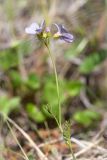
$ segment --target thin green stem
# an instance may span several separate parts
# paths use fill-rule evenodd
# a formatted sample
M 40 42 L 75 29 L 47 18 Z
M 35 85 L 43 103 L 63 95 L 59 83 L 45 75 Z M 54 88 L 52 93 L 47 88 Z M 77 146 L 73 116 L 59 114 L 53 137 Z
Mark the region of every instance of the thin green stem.
M 69 142 L 69 145 L 68 143 L 72 156 L 73 160 L 76 160 L 76 158 L 74 154 L 72 149 L 71 142 Z
M 52 55 L 49 45 L 45 43 L 46 48 L 47 47 L 49 55 L 51 59 L 54 71 L 56 84 L 57 93 L 58 99 L 58 106 L 59 120 L 59 127 L 62 134 L 63 132 L 63 131 L 61 123 L 61 107 L 60 98 L 59 85 L 57 72 L 54 58 Z

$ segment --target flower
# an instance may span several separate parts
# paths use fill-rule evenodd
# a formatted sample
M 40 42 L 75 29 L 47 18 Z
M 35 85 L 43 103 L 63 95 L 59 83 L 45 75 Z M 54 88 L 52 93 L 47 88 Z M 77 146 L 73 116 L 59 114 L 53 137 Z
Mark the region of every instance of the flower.
M 74 38 L 73 35 L 68 32 L 63 25 L 54 24 L 57 28 L 58 29 L 57 33 L 54 34 L 54 38 L 60 38 L 60 39 L 65 41 L 69 43 L 73 42 Z
M 45 27 L 45 20 L 43 20 L 40 25 L 40 26 L 36 23 L 32 23 L 29 27 L 25 28 L 25 31 L 26 33 L 36 35 L 37 34 L 38 35 L 42 33 L 44 31 Z
M 47 43 L 49 43 L 50 38 L 52 35 L 49 27 L 46 26 L 45 20 L 43 20 L 39 26 L 37 23 L 33 23 L 28 27 L 25 28 L 25 32 L 28 34 L 35 35 L 37 35 L 38 39 L 46 44 Z M 54 38 L 58 38 L 65 41 L 69 43 L 73 42 L 74 38 L 73 35 L 68 32 L 63 25 L 59 24 L 54 24 L 57 28 L 58 32 L 53 35 Z

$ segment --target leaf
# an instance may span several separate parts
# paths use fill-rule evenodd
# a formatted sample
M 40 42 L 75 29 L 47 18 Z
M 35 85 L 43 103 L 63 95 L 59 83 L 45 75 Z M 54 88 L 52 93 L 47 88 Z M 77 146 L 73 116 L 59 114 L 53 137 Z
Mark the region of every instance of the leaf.
M 18 87 L 23 83 L 22 80 L 20 73 L 17 71 L 10 71 L 10 73 L 9 74 L 12 81 L 12 85 L 15 87 Z
M 18 56 L 15 49 L 13 48 L 9 49 L 11 48 L 7 49 L 4 51 L 0 52 L 0 68 L 3 68 L 1 69 L 6 70 L 10 68 L 18 65 Z
M 101 51 L 100 51 L 96 53 L 94 53 L 90 55 L 86 58 L 85 59 L 82 64 L 81 64 L 79 69 L 81 73 L 87 74 L 93 71 L 97 66 L 101 64 L 101 62 L 103 62 L 107 57 L 107 51 L 103 50 Z
M 27 55 L 30 51 L 30 54 L 32 50 L 30 46 L 32 46 L 28 43 L 30 42 L 20 41 L 20 40 L 18 41 L 13 41 L 10 45 L 10 47 L 0 52 L 0 68 L 4 69 L 2 70 L 7 70 L 12 67 L 15 67 L 19 64 L 20 58 L 22 55 Z
M 28 159 L 31 160 L 35 160 L 34 154 L 33 156 L 31 152 L 29 156 L 28 154 Z
M 31 89 L 35 90 L 39 88 L 40 86 L 40 81 L 39 77 L 38 77 L 34 74 L 30 74 L 28 77 L 28 78 L 25 82 L 26 85 Z
M 8 115 L 15 109 L 20 106 L 20 98 L 19 97 L 15 97 L 11 99 L 9 99 L 9 98 L 5 96 L 6 97 L 1 97 L 0 100 L 0 112 L 3 114 Z
M 80 92 L 83 87 L 83 84 L 79 81 L 75 81 L 74 80 L 66 82 L 66 90 L 70 97 L 71 96 L 73 97 L 79 95 Z
M 27 103 L 26 110 L 27 112 L 29 117 L 35 121 L 39 123 L 44 121 L 46 117 L 45 116 L 42 112 L 43 111 L 41 111 L 36 107 L 38 106 L 33 105 L 35 104 L 30 103 L 28 105 Z
M 60 123 L 59 119 L 60 119 L 59 115 L 59 111 L 56 111 L 55 113 L 55 108 L 50 105 L 45 105 L 43 108 L 43 110 L 46 116 L 49 117 L 54 118 L 59 126 L 59 121 Z
M 75 121 L 76 121 L 81 124 L 87 127 L 91 125 L 96 121 L 98 121 L 101 117 L 99 113 L 97 112 L 92 111 L 88 110 L 86 110 L 84 111 L 76 112 L 73 117 Z

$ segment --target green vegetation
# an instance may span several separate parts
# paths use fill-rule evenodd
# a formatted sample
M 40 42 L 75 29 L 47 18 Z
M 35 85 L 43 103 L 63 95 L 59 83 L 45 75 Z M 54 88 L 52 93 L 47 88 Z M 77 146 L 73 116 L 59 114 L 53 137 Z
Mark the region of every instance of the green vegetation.
M 41 142 L 45 143 L 52 135 L 51 130 L 59 128 L 67 145 L 69 146 L 69 150 L 72 154 L 73 160 L 75 160 L 75 156 L 73 152 L 79 151 L 79 147 L 72 145 L 71 140 L 72 133 L 78 137 L 84 136 L 84 129 L 87 133 L 91 130 L 98 132 L 99 128 L 102 127 L 102 122 L 105 118 L 107 107 L 107 100 L 106 96 L 107 92 L 107 62 L 106 31 L 107 25 L 106 21 L 107 17 L 107 13 L 106 8 L 107 4 L 105 0 L 100 4 L 95 2 L 87 1 L 80 7 L 75 3 L 77 10 L 72 14 L 68 6 L 68 15 L 63 11 L 57 12 L 57 6 L 54 14 L 49 11 L 54 11 L 54 6 L 57 1 L 46 0 L 46 4 L 44 0 L 36 2 L 31 0 L 31 2 L 23 0 L 17 1 L 17 8 L 15 4 L 16 0 L 0 1 L 0 17 L 4 16 L 0 23 L 0 130 L 2 139 L 4 138 L 7 142 L 0 142 L 3 147 L 7 146 L 8 141 L 5 137 L 9 135 L 8 128 L 14 134 L 18 128 L 13 132 L 8 123 L 15 125 L 6 119 L 2 120 L 2 116 L 9 117 L 20 126 L 28 132 L 36 143 L 37 139 L 37 145 Z M 64 42 L 70 42 L 69 36 L 65 38 L 64 37 L 67 33 L 64 28 L 57 33 L 53 27 L 52 34 L 56 34 L 56 40 L 49 38 L 53 35 L 47 33 L 43 27 L 41 33 L 36 34 L 31 37 L 25 33 L 25 28 L 32 20 L 37 18 L 38 25 L 44 15 L 46 19 L 47 26 L 53 26 L 53 20 L 58 24 L 63 21 L 66 27 L 68 27 L 69 33 L 74 36 L 74 41 L 71 43 L 60 43 L 57 38 L 64 40 Z M 19 137 L 19 141 L 22 141 L 22 145 L 29 158 L 26 159 L 32 160 L 36 159 L 33 151 L 29 152 L 29 144 L 28 148 L 26 147 L 27 143 L 16 133 L 16 137 Z M 39 132 L 43 129 L 47 131 L 49 135 L 45 137 L 45 132 L 43 138 Z M 58 0 L 59 4 L 66 6 L 68 2 Z M 18 147 L 11 144 L 9 139 L 9 145 L 17 150 Z M 58 138 L 59 135 L 53 133 L 53 139 Z M 43 151 L 48 155 L 50 151 L 46 150 L 43 147 Z M 54 155 L 58 155 L 56 151 L 53 151 Z M 68 149 L 62 154 L 68 153 Z M 0 159 L 4 159 L 4 154 Z M 38 29 L 42 29 L 40 25 Z M 35 138 L 36 133 L 38 139 Z M 86 145 L 84 142 L 82 147 Z M 54 16 L 56 16 L 56 21 L 54 17 Z

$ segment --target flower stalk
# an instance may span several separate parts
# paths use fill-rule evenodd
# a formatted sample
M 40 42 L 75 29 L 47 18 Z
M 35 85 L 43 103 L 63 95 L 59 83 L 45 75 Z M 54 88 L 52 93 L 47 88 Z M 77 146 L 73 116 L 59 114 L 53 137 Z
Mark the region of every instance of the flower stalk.
M 49 44 L 47 44 L 45 43 L 46 48 L 47 46 L 49 56 L 51 59 L 52 64 L 53 66 L 55 78 L 56 84 L 57 93 L 58 99 L 58 112 L 59 116 L 58 119 L 59 117 L 58 121 L 58 125 L 61 132 L 62 134 L 63 132 L 63 131 L 61 123 L 61 109 L 60 96 L 59 85 L 57 72 L 54 58 L 51 52 Z

